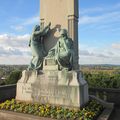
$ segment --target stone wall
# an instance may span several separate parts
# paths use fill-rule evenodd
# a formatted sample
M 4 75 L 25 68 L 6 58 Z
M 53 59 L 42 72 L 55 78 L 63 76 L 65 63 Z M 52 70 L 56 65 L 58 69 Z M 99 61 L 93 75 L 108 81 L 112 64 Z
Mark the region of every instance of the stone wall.
M 93 95 L 101 99 L 106 101 L 107 102 L 115 103 L 115 105 L 120 106 L 120 89 L 116 89 L 102 88 L 89 88 L 89 94 L 92 95 Z
M 16 94 L 16 84 L 12 85 L 10 85 L 0 86 L 0 102 L 5 101 L 5 100 L 15 98 Z
M 107 89 L 103 88 L 105 89 L 97 88 L 89 88 L 89 94 L 91 95 L 95 95 L 95 96 L 100 98 L 108 102 L 112 102 L 115 103 L 115 104 L 120 106 L 120 89 Z M 15 98 L 16 94 L 16 85 L 8 85 L 6 86 L 0 86 L 0 102 L 8 99 Z

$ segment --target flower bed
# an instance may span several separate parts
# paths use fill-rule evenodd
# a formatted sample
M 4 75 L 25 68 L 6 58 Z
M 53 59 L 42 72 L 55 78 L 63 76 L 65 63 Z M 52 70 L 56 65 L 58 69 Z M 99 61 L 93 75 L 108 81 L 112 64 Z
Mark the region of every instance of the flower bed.
M 72 120 L 92 120 L 96 119 L 96 118 L 104 109 L 105 108 L 94 100 L 90 101 L 84 108 L 78 109 L 72 108 L 74 109 L 70 109 L 59 106 L 55 106 L 47 104 L 45 105 L 42 104 L 42 105 L 35 103 L 36 104 L 21 102 L 16 102 L 15 99 L 13 99 L 10 101 L 8 100 L 3 103 L 0 104 L 0 109 L 3 110 L 8 110 L 18 112 L 29 114 L 36 115 L 42 117 L 47 117 L 56 119 L 67 120 L 65 119 Z

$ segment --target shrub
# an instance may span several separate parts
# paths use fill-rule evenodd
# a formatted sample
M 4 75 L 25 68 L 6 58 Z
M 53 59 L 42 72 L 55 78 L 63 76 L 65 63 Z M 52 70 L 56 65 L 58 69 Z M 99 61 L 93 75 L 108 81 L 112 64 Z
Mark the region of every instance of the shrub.
M 120 74 L 116 73 L 109 73 L 111 74 L 104 72 L 91 72 L 93 73 L 89 72 L 84 72 L 84 76 L 85 80 L 87 80 L 89 87 L 93 87 L 106 88 L 120 88 Z
M 25 113 L 30 114 L 37 115 L 41 117 L 48 117 L 57 119 L 66 120 L 92 120 L 96 118 L 102 111 L 104 109 L 102 105 L 101 105 L 95 101 L 93 100 L 89 102 L 86 106 L 87 107 L 85 107 L 81 109 L 74 109 L 76 108 L 70 109 L 59 106 L 53 106 L 49 104 L 43 105 L 45 104 L 41 104 L 41 105 L 36 103 L 34 104 L 31 103 L 17 102 L 13 99 L 10 101 L 8 101 L 8 100 L 3 103 L 0 104 L 0 109 L 5 110 L 10 110 L 12 111 Z
M 7 84 L 16 84 L 19 79 L 21 78 L 22 74 L 22 72 L 17 70 L 16 71 L 12 71 L 8 77 L 7 78 L 5 82 Z

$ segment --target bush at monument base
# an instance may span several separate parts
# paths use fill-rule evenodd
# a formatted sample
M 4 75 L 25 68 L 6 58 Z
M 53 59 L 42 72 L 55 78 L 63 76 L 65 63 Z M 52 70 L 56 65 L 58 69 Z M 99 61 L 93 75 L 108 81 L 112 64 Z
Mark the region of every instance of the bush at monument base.
M 90 101 L 89 102 L 84 108 L 78 109 L 74 109 L 76 108 L 72 109 L 64 108 L 60 106 L 55 106 L 47 104 L 45 105 L 42 104 L 42 105 L 35 103 L 36 104 L 21 102 L 16 102 L 15 99 L 11 99 L 13 100 L 8 101 L 10 100 L 5 101 L 5 102 L 0 104 L 0 109 L 3 110 L 8 110 L 18 112 L 30 114 L 36 115 L 42 117 L 47 117 L 56 119 L 73 120 L 94 120 L 104 109 L 105 108 L 94 100 Z

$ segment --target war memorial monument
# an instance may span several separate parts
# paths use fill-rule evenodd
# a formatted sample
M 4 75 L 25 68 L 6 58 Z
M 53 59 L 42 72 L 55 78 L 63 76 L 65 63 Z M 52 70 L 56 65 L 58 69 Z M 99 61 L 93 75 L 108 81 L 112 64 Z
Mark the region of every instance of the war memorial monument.
M 20 101 L 35 102 L 43 104 L 49 103 L 49 104 L 66 106 L 69 107 L 81 107 L 81 106 L 86 104 L 89 100 L 88 91 L 88 87 L 87 83 L 84 79 L 81 72 L 79 70 L 79 66 L 78 62 L 79 58 L 78 47 L 78 21 L 79 15 L 78 4 L 78 0 L 40 0 L 40 25 L 36 25 L 33 30 L 30 37 L 29 46 L 31 50 L 32 54 L 32 58 L 27 70 L 23 71 L 22 76 L 22 78 L 18 81 L 17 86 L 16 100 Z

